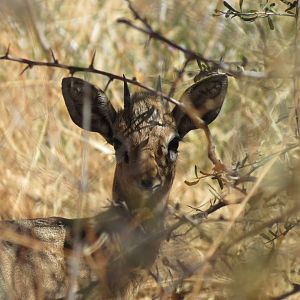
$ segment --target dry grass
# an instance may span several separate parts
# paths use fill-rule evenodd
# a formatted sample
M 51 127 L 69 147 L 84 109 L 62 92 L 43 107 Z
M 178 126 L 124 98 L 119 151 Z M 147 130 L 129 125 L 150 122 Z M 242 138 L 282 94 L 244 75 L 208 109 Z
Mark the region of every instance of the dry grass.
M 228 167 L 247 156 L 250 166 L 240 170 L 243 174 L 256 162 L 267 158 L 271 159 L 253 173 L 257 178 L 256 183 L 246 183 L 247 196 L 241 204 L 228 206 L 215 213 L 180 241 L 173 243 L 174 251 L 184 256 L 187 248 L 196 250 L 202 262 L 212 256 L 210 263 L 203 266 L 190 278 L 185 279 L 181 287 L 189 290 L 188 299 L 263 299 L 280 295 L 291 289 L 291 282 L 300 284 L 299 254 L 300 244 L 299 225 L 270 243 L 274 232 L 284 232 L 289 224 L 295 224 L 299 210 L 299 137 L 296 137 L 295 102 L 299 97 L 299 80 L 288 78 L 293 70 L 295 53 L 293 46 L 296 21 L 292 18 L 274 18 L 275 30 L 271 31 L 264 19 L 253 23 L 244 23 L 237 19 L 212 18 L 213 9 L 222 1 L 189 0 L 185 1 L 136 1 L 135 6 L 158 29 L 171 39 L 210 58 L 237 61 L 244 55 L 249 61 L 248 70 L 274 71 L 283 78 L 262 80 L 243 78 L 231 78 L 226 103 L 219 117 L 211 127 L 219 155 Z M 23 65 L 1 61 L 0 76 L 1 99 L 0 104 L 0 214 L 2 219 L 28 218 L 54 216 L 72 217 L 93 215 L 107 205 L 110 198 L 114 166 L 114 155 L 111 147 L 98 134 L 85 134 L 72 123 L 65 107 L 60 88 L 62 78 L 68 75 L 66 71 L 42 68 L 34 68 L 19 76 Z M 158 74 L 163 78 L 163 90 L 167 92 L 176 76 L 176 71 L 184 62 L 184 56 L 156 41 L 148 42 L 146 36 L 115 22 L 118 17 L 131 17 L 125 1 L 70 1 L 31 1 L 33 12 L 26 11 L 21 0 L 3 1 L 0 5 L 1 22 L 0 27 L 1 54 L 10 43 L 12 55 L 39 60 L 49 59 L 49 53 L 45 51 L 35 29 L 40 29 L 60 62 L 87 67 L 95 49 L 97 53 L 94 67 L 114 73 L 134 77 L 152 87 Z M 202 132 L 188 134 L 181 146 L 176 178 L 171 195 L 172 201 L 180 203 L 182 213 L 191 213 L 189 206 L 207 208 L 215 193 L 212 187 L 225 197 L 228 202 L 235 203 L 242 195 L 231 187 L 221 192 L 216 181 L 207 178 L 190 187 L 183 182 L 194 178 L 194 164 L 202 171 L 212 171 L 206 152 L 206 142 Z M 197 73 L 197 64 L 191 62 L 176 92 L 177 98 L 192 81 Z M 122 84 L 114 80 L 107 92 L 115 107 L 122 107 Z M 151 279 L 141 290 L 140 295 L 148 296 L 159 292 L 158 284 Z M 79 75 L 103 88 L 108 78 L 87 74 Z M 82 188 L 86 175 L 88 179 L 87 189 Z M 251 1 L 243 1 L 248 5 L 259 6 Z M 162 287 L 169 286 L 164 281 Z

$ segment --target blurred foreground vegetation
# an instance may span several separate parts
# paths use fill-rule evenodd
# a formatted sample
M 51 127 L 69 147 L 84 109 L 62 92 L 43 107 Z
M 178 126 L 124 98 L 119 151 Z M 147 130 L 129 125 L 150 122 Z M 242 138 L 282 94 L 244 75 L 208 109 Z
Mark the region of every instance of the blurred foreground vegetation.
M 167 0 L 143 1 L 137 0 L 132 3 L 155 29 L 178 44 L 200 53 L 207 58 L 233 63 L 230 67 L 241 72 L 241 76 L 230 76 L 226 101 L 221 113 L 211 127 L 218 154 L 228 168 L 235 170 L 235 177 L 231 174 L 221 174 L 227 183 L 222 189 L 212 175 L 198 180 L 199 171 L 211 173 L 213 167 L 207 156 L 206 140 L 201 130 L 187 136 L 181 146 L 176 176 L 171 195 L 172 205 L 178 204 L 175 216 L 185 216 L 207 208 L 217 201 L 225 201 L 227 205 L 209 216 L 199 224 L 187 225 L 179 230 L 163 248 L 158 262 L 147 282 L 140 289 L 139 298 L 167 298 L 173 292 L 173 297 L 192 299 L 299 299 L 296 294 L 288 298 L 279 297 L 300 285 L 300 261 L 299 198 L 300 186 L 299 131 L 296 118 L 300 97 L 298 56 L 300 56 L 296 18 L 287 16 L 272 16 L 272 26 L 267 18 L 257 18 L 251 22 L 238 17 L 213 16 L 216 8 L 225 12 L 229 9 L 220 1 L 189 0 L 185 1 Z M 0 211 L 2 219 L 60 216 L 68 217 L 91 216 L 109 205 L 114 167 L 113 149 L 98 135 L 84 133 L 71 122 L 60 92 L 61 79 L 69 73 L 64 70 L 34 67 L 20 75 L 25 66 L 7 61 L 0 61 L 1 90 L 0 113 Z M 47 61 L 51 59 L 50 46 L 59 62 L 71 65 L 88 66 L 96 49 L 94 67 L 119 75 L 125 74 L 153 88 L 158 75 L 162 77 L 163 91 L 167 94 L 185 61 L 185 55 L 125 25 L 116 23 L 117 18 L 127 18 L 134 21 L 125 1 L 86 1 L 56 0 L 40 1 L 2 0 L 0 4 L 0 55 L 4 54 L 9 44 L 11 56 Z M 193 81 L 200 68 L 193 60 L 188 65 L 177 87 L 174 97 L 178 97 Z M 122 82 L 114 81 L 109 86 L 107 92 L 115 107 L 122 108 Z M 198 267 L 193 270 L 174 270 L 170 261 L 174 252 L 181 255 L 176 267 L 184 269 L 185 261 L 191 258 Z M 266 2 L 245 0 L 243 6 L 244 11 L 263 10 Z M 91 74 L 76 74 L 104 88 L 108 78 Z M 286 1 L 268 1 L 274 11 L 283 12 L 288 8 Z M 242 1 L 232 0 L 229 5 L 239 10 Z M 245 76 L 249 72 L 258 76 Z M 238 178 L 252 179 L 244 182 Z

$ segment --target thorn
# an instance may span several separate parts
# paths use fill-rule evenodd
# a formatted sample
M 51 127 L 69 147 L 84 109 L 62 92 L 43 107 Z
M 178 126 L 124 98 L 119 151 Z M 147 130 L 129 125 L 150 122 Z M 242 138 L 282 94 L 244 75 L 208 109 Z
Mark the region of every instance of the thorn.
M 69 72 L 72 77 L 73 77 L 73 76 L 76 71 L 77 70 L 73 67 L 68 67 Z
M 31 68 L 33 67 L 29 64 L 21 71 L 22 72 L 18 75 L 20 76 L 26 71 Z
M 56 58 L 52 49 L 50 48 L 51 55 L 54 63 L 57 64 L 58 64 L 58 60 Z
M 160 93 L 162 93 L 161 78 L 160 74 L 159 76 L 158 74 L 156 85 L 156 91 Z
M 168 101 L 165 100 L 162 95 L 162 91 L 161 76 L 159 75 L 157 79 L 156 86 L 156 90 L 159 94 L 160 100 L 164 108 L 165 112 L 168 112 L 169 110 L 169 105 Z
M 113 77 L 110 77 L 104 89 L 104 91 L 105 93 L 110 84 L 114 79 Z
M 150 34 L 149 36 L 145 43 L 144 48 L 150 47 L 149 46 L 152 39 L 152 37 Z
M 10 44 L 9 44 L 6 51 L 5 57 L 8 58 L 10 50 Z
M 94 63 L 96 52 L 96 50 L 94 50 L 91 62 L 89 66 L 90 69 L 94 69 Z
M 124 83 L 124 108 L 125 110 L 129 108 L 130 104 L 130 92 L 128 87 L 127 80 L 124 74 L 123 73 Z

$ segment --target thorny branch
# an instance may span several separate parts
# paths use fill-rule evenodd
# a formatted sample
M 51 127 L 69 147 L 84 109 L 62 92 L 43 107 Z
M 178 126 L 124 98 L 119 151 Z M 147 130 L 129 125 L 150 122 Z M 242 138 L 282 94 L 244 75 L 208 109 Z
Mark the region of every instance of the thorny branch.
M 271 30 L 275 30 L 272 17 L 276 16 L 281 17 L 291 17 L 295 18 L 296 14 L 292 12 L 298 1 L 290 2 L 283 0 L 281 1 L 288 6 L 284 13 L 275 11 L 276 3 L 272 2 L 270 4 L 267 0 L 261 11 L 254 9 L 247 11 L 243 10 L 243 1 L 239 2 L 240 11 L 235 8 L 230 4 L 226 1 L 223 1 L 223 5 L 227 8 L 226 12 L 215 8 L 215 12 L 214 16 L 219 16 L 223 15 L 227 18 L 232 17 L 230 18 L 238 17 L 242 20 L 246 22 L 253 22 L 257 19 L 262 18 L 266 18 L 269 26 Z
M 239 17 L 246 21 L 252 21 L 256 19 L 257 18 L 268 18 L 272 16 L 287 17 L 295 17 L 295 15 L 293 14 L 287 13 L 267 12 L 263 11 L 249 12 L 240 12 L 235 10 L 225 11 L 220 10 L 216 9 L 215 12 L 214 16 L 219 16 L 223 15 L 227 17 Z
M 220 60 L 210 59 L 205 57 L 199 53 L 192 50 L 184 47 L 166 37 L 158 31 L 155 31 L 146 18 L 141 16 L 139 12 L 134 8 L 130 0 L 126 0 L 129 8 L 132 13 L 134 18 L 142 23 L 143 27 L 136 25 L 132 21 L 125 18 L 119 18 L 116 22 L 124 24 L 138 31 L 143 33 L 149 37 L 149 39 L 154 39 L 159 41 L 165 44 L 171 48 L 179 51 L 185 54 L 187 61 L 197 60 L 211 65 L 213 69 L 221 69 L 229 75 L 236 77 L 246 77 L 254 79 L 286 78 L 293 78 L 293 74 L 282 74 L 267 72 L 250 71 L 246 70 L 232 68 L 238 63 L 231 63 Z M 243 62 L 241 62 L 237 65 L 243 65 Z
M 244 240 L 248 239 L 248 238 L 258 234 L 263 230 L 275 224 L 283 221 L 288 216 L 294 215 L 298 213 L 300 206 L 296 205 L 285 212 L 274 218 L 263 223 L 249 231 L 247 234 L 243 234 L 238 236 L 229 243 L 219 243 L 214 250 L 208 255 L 204 261 L 196 264 L 191 268 L 187 270 L 183 276 L 177 280 L 178 283 L 185 279 L 190 277 L 197 272 L 204 270 L 210 265 L 212 266 L 217 260 L 216 259 L 222 255 L 227 253 L 231 248 Z M 200 218 L 204 219 L 205 215 L 207 215 L 213 212 L 226 205 L 224 202 L 219 202 L 211 207 L 203 213 L 200 213 Z M 298 286 L 296 291 L 294 288 L 294 290 L 279 297 L 273 300 L 278 300 L 285 299 L 289 296 L 300 291 Z M 174 230 L 182 225 L 188 223 L 181 220 L 182 224 L 176 228 Z
M 109 84 L 114 80 L 119 80 L 124 82 L 124 77 L 119 75 L 104 71 L 94 68 L 95 51 L 93 54 L 91 62 L 89 66 L 85 67 L 73 66 L 59 63 L 52 50 L 51 51 L 53 62 L 36 61 L 28 59 L 22 58 L 14 57 L 9 54 L 10 49 L 8 46 L 6 53 L 0 57 L 0 60 L 5 60 L 25 64 L 26 66 L 23 70 L 20 75 L 29 69 L 31 69 L 36 66 L 40 66 L 58 68 L 68 70 L 72 75 L 78 72 L 86 72 L 98 74 L 105 76 L 109 78 L 109 80 L 105 88 L 105 91 Z M 184 104 L 169 96 L 164 94 L 156 89 L 147 86 L 137 81 L 135 78 L 131 79 L 126 79 L 127 83 L 129 83 L 151 92 L 155 93 L 160 96 L 172 103 L 178 106 L 193 119 L 196 127 L 204 130 L 206 134 L 208 142 L 208 156 L 214 165 L 216 170 L 220 169 L 224 170 L 226 169 L 217 157 L 215 153 L 215 147 L 212 141 L 210 131 L 208 127 L 200 117 L 192 110 L 187 108 Z
M 295 294 L 300 292 L 300 285 L 295 283 L 292 283 L 293 289 L 289 292 L 283 294 L 277 297 L 270 298 L 272 299 L 270 300 L 282 300 L 286 299 Z
M 68 70 L 72 76 L 73 74 L 80 72 L 85 72 L 99 74 L 108 77 L 110 82 L 114 80 L 124 81 L 125 80 L 122 76 L 111 73 L 94 68 L 93 64 L 94 58 L 94 54 L 92 60 L 92 61 L 89 67 L 85 67 L 73 66 L 59 63 L 59 62 L 55 57 L 52 50 L 51 51 L 53 60 L 52 62 L 36 61 L 24 58 L 13 57 L 9 53 L 9 46 L 6 52 L 6 54 L 0 57 L 0 60 L 4 60 L 16 62 L 27 65 L 20 74 L 21 75 L 26 71 L 36 66 L 40 66 L 58 68 Z M 151 92 L 156 93 L 172 103 L 181 107 L 184 107 L 181 103 L 174 99 L 157 91 L 153 88 L 147 86 L 139 82 L 134 78 L 132 79 L 126 78 L 127 83 L 129 83 Z

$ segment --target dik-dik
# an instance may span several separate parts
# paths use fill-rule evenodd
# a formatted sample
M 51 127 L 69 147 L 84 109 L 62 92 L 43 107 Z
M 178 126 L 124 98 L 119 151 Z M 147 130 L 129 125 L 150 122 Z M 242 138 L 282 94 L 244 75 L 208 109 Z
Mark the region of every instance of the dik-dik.
M 112 206 L 106 211 L 100 213 L 93 218 L 69 219 L 55 217 L 47 218 L 1 222 L 0 275 L 0 299 L 52 299 L 70 296 L 70 299 L 88 299 L 125 298 L 140 281 L 154 262 L 164 236 L 158 233 L 163 232 L 169 195 L 174 177 L 179 143 L 188 132 L 197 128 L 188 115 L 178 106 L 170 110 L 168 105 L 155 93 L 141 92 L 130 95 L 125 79 L 124 84 L 124 110 L 116 111 L 102 90 L 79 78 L 69 77 L 62 80 L 62 93 L 71 118 L 75 124 L 87 130 L 100 133 L 108 143 L 114 147 L 116 156 L 116 166 L 113 185 Z M 194 84 L 185 91 L 180 100 L 203 120 L 207 124 L 211 123 L 218 115 L 224 100 L 227 88 L 227 75 L 213 73 Z M 100 171 L 98 176 L 105 176 L 105 172 Z

